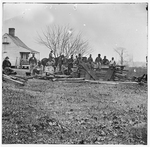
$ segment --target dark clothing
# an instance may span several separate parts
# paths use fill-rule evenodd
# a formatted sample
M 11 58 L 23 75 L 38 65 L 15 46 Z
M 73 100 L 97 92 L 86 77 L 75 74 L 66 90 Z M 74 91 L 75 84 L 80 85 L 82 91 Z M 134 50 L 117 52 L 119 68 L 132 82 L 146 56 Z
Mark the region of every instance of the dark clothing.
M 29 60 L 29 64 L 37 64 L 37 59 L 35 57 L 31 57 Z
M 88 60 L 89 63 L 92 63 L 93 62 L 93 58 L 91 57 L 89 57 Z
M 62 65 L 67 66 L 67 58 L 62 58 Z
M 49 58 L 52 58 L 53 57 L 53 53 L 50 52 L 49 54 Z
M 87 57 L 82 57 L 82 61 L 85 63 L 87 63 Z
M 70 74 L 72 70 L 71 68 L 73 68 L 73 60 L 74 62 L 73 58 L 69 58 L 71 59 L 68 59 L 68 73 Z
M 80 57 L 78 57 L 76 63 L 78 66 L 81 61 L 82 63 L 82 58 Z
M 38 74 L 42 74 L 42 65 L 38 65 L 34 67 L 33 71 L 33 75 Z
M 100 63 L 98 62 L 102 63 L 102 58 L 101 57 L 97 57 L 95 60 L 96 63 Z
M 18 74 L 11 69 L 11 65 L 10 61 L 5 59 L 3 62 L 3 66 L 2 64 L 3 68 L 3 74 L 10 75 L 14 75 Z
M 3 65 L 3 69 L 5 69 L 7 67 L 11 67 L 11 64 L 9 60 L 4 60 L 3 63 L 2 67 Z
M 107 59 L 103 59 L 103 63 L 104 65 L 108 65 L 109 64 L 109 60 Z
M 58 60 L 59 70 L 60 71 L 62 71 L 62 65 L 67 66 L 67 59 L 64 57 L 60 56 Z
M 9 67 L 5 67 L 4 71 L 3 69 L 3 74 L 10 75 L 14 75 L 18 74 Z
M 62 61 L 62 59 L 60 55 L 58 59 L 59 71 L 61 71 Z
M 68 64 L 71 63 L 73 63 L 74 59 L 73 61 L 73 58 L 69 58 L 68 60 Z

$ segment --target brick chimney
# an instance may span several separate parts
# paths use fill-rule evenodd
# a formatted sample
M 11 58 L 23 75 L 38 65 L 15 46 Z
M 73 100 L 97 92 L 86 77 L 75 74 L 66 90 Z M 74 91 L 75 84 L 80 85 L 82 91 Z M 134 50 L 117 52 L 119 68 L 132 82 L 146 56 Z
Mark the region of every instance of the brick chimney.
M 14 36 L 15 36 L 15 28 L 9 28 L 9 35 Z

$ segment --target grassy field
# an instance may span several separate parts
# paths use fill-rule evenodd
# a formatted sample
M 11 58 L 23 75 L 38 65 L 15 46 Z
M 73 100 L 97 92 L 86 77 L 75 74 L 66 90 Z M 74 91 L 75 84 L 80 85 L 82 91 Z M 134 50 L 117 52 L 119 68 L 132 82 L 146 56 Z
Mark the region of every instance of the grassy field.
M 26 85 L 21 87 L 12 83 L 3 82 L 2 92 L 2 143 L 5 144 L 73 144 L 147 144 L 147 99 L 148 98 L 147 91 L 147 87 L 138 85 L 125 84 L 113 85 L 98 84 L 78 83 L 54 82 L 46 80 L 41 80 L 33 79 L 28 81 Z

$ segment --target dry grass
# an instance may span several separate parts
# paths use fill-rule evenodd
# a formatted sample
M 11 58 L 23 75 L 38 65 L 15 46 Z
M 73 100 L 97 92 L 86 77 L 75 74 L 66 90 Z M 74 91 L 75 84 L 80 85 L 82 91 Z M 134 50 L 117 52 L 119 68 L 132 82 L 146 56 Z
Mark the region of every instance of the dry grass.
M 136 85 L 113 85 L 80 83 L 76 83 L 54 82 L 34 79 L 28 81 L 27 85 L 23 87 L 7 83 L 3 83 L 3 117 L 2 126 L 3 136 L 2 141 L 4 144 L 15 143 L 27 143 L 62 144 L 146 144 L 146 140 L 137 136 L 130 132 L 135 124 L 140 124 L 142 123 L 147 124 L 147 87 Z

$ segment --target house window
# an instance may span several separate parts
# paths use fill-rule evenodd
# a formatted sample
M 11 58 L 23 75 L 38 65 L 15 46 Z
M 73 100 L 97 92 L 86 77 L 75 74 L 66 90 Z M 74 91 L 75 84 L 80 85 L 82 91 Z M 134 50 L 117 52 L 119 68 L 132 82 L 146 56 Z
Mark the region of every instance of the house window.
M 4 37 L 3 40 L 3 44 L 9 44 L 8 39 L 7 41 L 7 37 Z
M 4 37 L 4 41 L 6 44 L 7 40 L 7 37 Z

